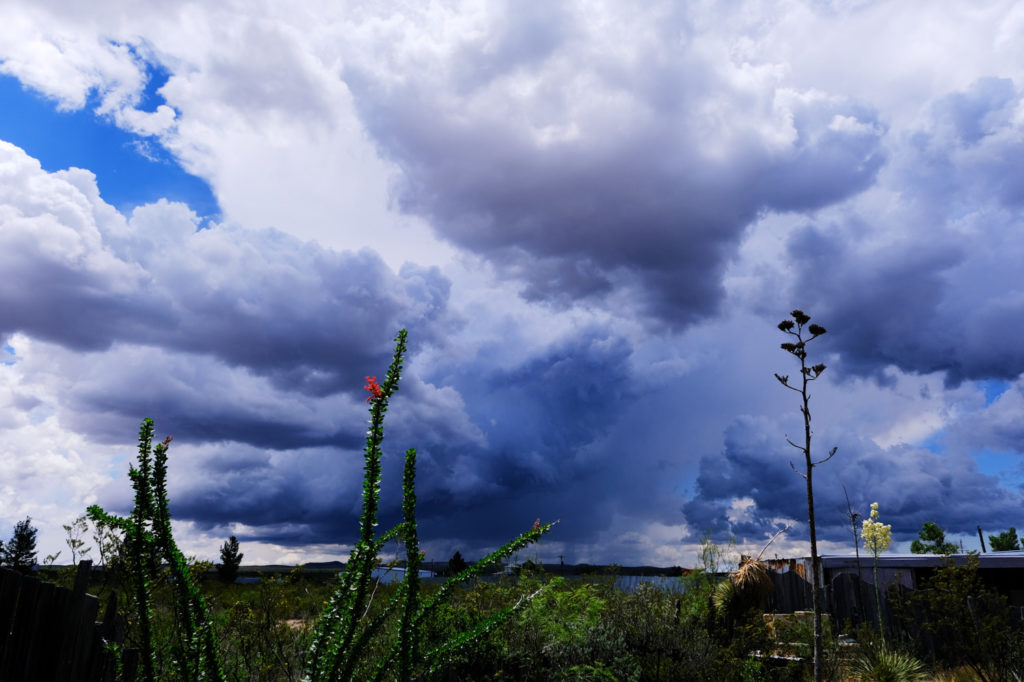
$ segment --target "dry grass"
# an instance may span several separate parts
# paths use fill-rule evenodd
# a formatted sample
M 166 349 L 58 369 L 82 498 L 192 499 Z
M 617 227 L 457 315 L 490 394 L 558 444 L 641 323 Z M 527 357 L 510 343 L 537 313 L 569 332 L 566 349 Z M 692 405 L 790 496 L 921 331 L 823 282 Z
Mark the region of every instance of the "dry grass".
M 739 567 L 730 574 L 730 578 L 739 593 L 743 594 L 745 598 L 754 603 L 759 603 L 768 596 L 775 586 L 769 574 L 766 564 L 756 559 L 749 557 L 743 557 Z

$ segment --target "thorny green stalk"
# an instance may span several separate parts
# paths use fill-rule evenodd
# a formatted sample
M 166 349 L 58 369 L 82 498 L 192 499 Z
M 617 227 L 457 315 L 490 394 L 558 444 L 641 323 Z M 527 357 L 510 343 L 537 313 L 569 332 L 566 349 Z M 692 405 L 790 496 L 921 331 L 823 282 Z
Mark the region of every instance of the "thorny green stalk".
M 354 679 L 366 665 L 365 655 L 372 639 L 398 614 L 398 632 L 374 674 L 381 680 L 391 673 L 404 682 L 425 671 L 430 675 L 455 652 L 490 631 L 545 589 L 523 597 L 518 603 L 422 653 L 420 637 L 436 607 L 450 597 L 455 586 L 483 572 L 487 566 L 539 540 L 554 524 L 536 522 L 532 528 L 450 579 L 426 602 L 421 604 L 418 570 L 422 562 L 415 513 L 415 449 L 407 450 L 403 478 L 403 522 L 378 537 L 375 532 L 378 523 L 384 419 L 392 393 L 397 392 L 408 335 L 404 329 L 398 333 L 393 358 L 384 382 L 379 386 L 374 378 L 367 377 L 370 408 L 370 425 L 366 440 L 360 535 L 344 573 L 317 625 L 307 660 L 306 682 L 323 682 Z M 94 505 L 88 511 L 93 522 L 123 532 L 130 549 L 129 566 L 142 638 L 143 677 L 149 682 L 155 682 L 159 662 L 154 641 L 151 582 L 156 576 L 161 563 L 166 561 L 175 596 L 175 615 L 180 628 L 175 663 L 180 680 L 189 682 L 225 679 L 218 657 L 217 642 L 206 604 L 173 537 L 166 486 L 167 451 L 171 438 L 153 447 L 153 420 L 145 419 L 140 427 L 138 466 L 132 466 L 129 473 L 135 492 L 135 505 L 128 519 L 111 515 Z M 394 597 L 373 618 L 368 618 L 372 571 L 386 542 L 400 537 L 406 545 L 406 577 Z
M 135 584 L 136 606 L 140 626 L 144 678 L 151 682 L 155 680 L 157 664 L 152 623 L 152 594 L 150 582 L 155 576 L 162 560 L 167 563 L 175 597 L 175 614 L 183 629 L 176 650 L 176 663 L 180 679 L 187 682 L 225 679 L 218 657 L 216 640 L 205 602 L 189 570 L 188 562 L 175 543 L 171 528 L 166 482 L 167 451 L 171 438 L 153 447 L 154 420 L 146 418 L 140 427 L 138 467 L 132 466 L 129 472 L 135 491 L 135 503 L 129 519 L 108 514 L 95 504 L 87 510 L 92 520 L 123 531 L 131 549 L 130 564 L 131 579 Z
M 154 448 L 154 476 L 156 499 L 154 526 L 159 548 L 170 568 L 177 605 L 177 613 L 184 616 L 185 632 L 185 642 L 179 664 L 183 670 L 184 679 L 204 680 L 209 679 L 224 680 L 224 675 L 220 666 L 217 641 L 205 601 L 192 575 L 186 558 L 176 545 L 172 532 L 166 487 L 167 440 Z
M 813 655 L 814 681 L 819 682 L 823 679 L 823 647 L 820 584 L 820 562 L 817 551 L 813 488 L 813 468 L 827 461 L 835 455 L 837 448 L 833 448 L 823 460 L 813 461 L 811 454 L 811 444 L 812 436 L 808 384 L 819 378 L 826 368 L 825 364 L 807 365 L 806 343 L 826 333 L 826 329 L 816 324 L 811 324 L 806 327 L 809 336 L 805 338 L 803 330 L 811 318 L 798 309 L 791 312 L 792 320 L 784 320 L 777 325 L 779 330 L 792 337 L 796 340 L 781 344 L 781 348 L 800 360 L 801 382 L 798 388 L 790 384 L 788 376 L 775 373 L 775 377 L 783 386 L 800 394 L 801 398 L 800 410 L 804 420 L 804 442 L 801 446 L 786 437 L 787 442 L 804 455 L 805 469 L 801 471 L 791 464 L 792 469 L 806 480 L 812 570 L 812 598 L 814 638 Z
M 153 435 L 153 420 L 145 419 L 140 427 L 138 446 L 138 467 L 130 465 L 129 474 L 135 494 L 133 510 L 129 519 L 106 514 L 97 504 L 88 507 L 88 515 L 93 522 L 122 531 L 130 548 L 129 565 L 130 578 L 134 585 L 136 611 L 141 638 L 140 644 L 143 673 L 146 680 L 155 680 L 156 658 L 152 628 L 152 595 L 150 580 L 155 575 L 157 566 L 152 546 L 154 539 L 146 530 L 147 519 L 152 517 L 153 500 L 150 486 L 151 480 L 150 454 Z
M 342 669 L 350 669 L 358 659 L 360 650 L 353 650 L 352 645 L 366 604 L 372 572 L 378 555 L 377 542 L 375 537 L 379 508 L 383 428 L 390 397 L 398 388 L 406 346 L 407 332 L 403 328 L 396 337 L 396 345 L 392 361 L 382 386 L 367 377 L 367 387 L 370 392 L 370 427 L 366 437 L 362 510 L 360 522 L 360 537 L 352 553 L 341 586 L 346 592 L 337 591 L 329 604 L 326 618 L 318 625 L 310 658 L 313 662 L 311 679 L 337 679 Z
M 403 477 L 403 503 L 404 537 L 407 554 L 405 607 L 403 611 L 399 634 L 400 651 L 399 670 L 399 679 L 405 682 L 411 678 L 413 660 L 418 659 L 418 631 L 412 624 L 418 602 L 419 592 L 419 568 L 422 558 L 419 550 L 417 525 L 415 514 L 416 497 L 415 492 L 415 473 L 416 453 L 415 449 L 407 449 Z
M 444 582 L 436 593 L 418 609 L 411 623 L 414 630 L 425 626 L 435 609 L 449 599 L 457 586 L 481 574 L 494 563 L 510 556 L 537 541 L 555 525 L 558 521 L 546 524 L 538 524 Z M 504 622 L 512 615 L 525 606 L 535 597 L 550 586 L 545 584 L 540 590 L 523 598 L 516 604 L 490 617 L 463 633 L 458 633 L 447 641 L 433 648 L 423 656 L 423 663 L 431 670 L 435 669 L 444 661 L 443 656 L 449 656 L 466 646 Z M 400 653 L 400 643 L 396 641 L 392 645 L 390 652 L 379 664 L 374 680 L 383 680 L 385 674 L 394 660 Z
M 379 504 L 384 417 L 392 394 L 398 389 L 408 333 L 403 329 L 397 335 L 394 355 L 384 382 L 377 386 L 376 378 L 367 377 L 366 389 L 370 391 L 370 427 L 366 438 L 362 512 L 360 520 L 360 535 L 342 577 L 317 625 L 308 658 L 306 682 L 323 682 L 354 679 L 356 674 L 364 674 L 365 656 L 370 641 L 394 615 L 398 614 L 397 632 L 386 655 L 378 662 L 373 679 L 384 680 L 390 675 L 404 682 L 412 679 L 418 672 L 431 671 L 455 651 L 490 631 L 536 595 L 525 596 L 519 603 L 434 647 L 425 654 L 421 653 L 421 635 L 436 607 L 450 596 L 455 586 L 481 573 L 493 561 L 504 558 L 541 538 L 553 525 L 536 523 L 533 528 L 447 581 L 429 601 L 420 603 L 419 568 L 422 562 L 415 513 L 415 478 L 416 450 L 407 449 L 403 473 L 402 522 L 378 538 L 376 532 Z M 368 618 L 368 602 L 373 569 L 378 563 L 380 551 L 387 541 L 400 536 L 406 547 L 406 568 L 403 582 L 392 599 L 372 618 Z

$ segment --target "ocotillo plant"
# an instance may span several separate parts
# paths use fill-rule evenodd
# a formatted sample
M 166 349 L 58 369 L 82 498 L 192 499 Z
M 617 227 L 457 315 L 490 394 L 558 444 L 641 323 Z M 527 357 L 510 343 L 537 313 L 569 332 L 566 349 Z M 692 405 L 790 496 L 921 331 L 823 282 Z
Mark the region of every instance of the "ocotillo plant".
M 307 681 L 314 682 L 359 679 L 396 679 L 404 681 L 436 671 L 454 653 L 501 623 L 540 592 L 525 596 L 515 605 L 422 652 L 421 637 L 439 605 L 450 597 L 455 586 L 477 575 L 488 566 L 539 540 L 554 525 L 535 522 L 532 528 L 448 580 L 428 601 L 420 598 L 418 569 L 421 563 L 415 512 L 415 449 L 406 451 L 403 481 L 402 523 L 377 537 L 384 418 L 391 395 L 397 390 L 406 346 L 406 331 L 398 332 L 394 356 L 383 384 L 378 384 L 375 377 L 367 377 L 370 424 L 364 454 L 363 501 L 359 537 L 345 571 L 317 625 L 307 660 Z M 145 419 L 140 430 L 138 465 L 129 470 L 136 500 L 130 517 L 111 516 L 95 505 L 88 509 L 93 523 L 123 532 L 129 551 L 129 577 L 133 584 L 141 640 L 143 676 L 147 682 L 154 682 L 159 668 L 153 623 L 152 582 L 157 578 L 162 561 L 167 563 L 175 596 L 175 617 L 181 628 L 174 652 L 175 679 L 187 682 L 225 679 L 217 656 L 217 642 L 206 605 L 172 536 L 166 486 L 166 459 L 170 438 L 153 447 L 153 420 Z M 396 537 L 404 542 L 407 558 L 405 579 L 391 601 L 370 618 L 372 571 L 385 544 Z M 373 670 L 367 660 L 370 642 L 396 620 L 397 631 Z
M 832 458 L 838 449 L 833 448 L 826 457 L 818 461 L 812 460 L 811 449 L 812 434 L 809 402 L 808 383 L 819 378 L 826 368 L 824 364 L 807 365 L 806 343 L 826 333 L 826 329 L 816 324 L 806 326 L 807 337 L 803 336 L 805 327 L 811 318 L 799 309 L 791 312 L 792 319 L 779 322 L 778 329 L 796 340 L 781 344 L 781 348 L 800 360 L 801 380 L 799 387 L 789 384 L 789 376 L 776 373 L 775 377 L 783 386 L 800 394 L 801 398 L 800 410 L 804 420 L 804 442 L 801 446 L 786 437 L 789 444 L 803 453 L 806 467 L 802 472 L 791 466 L 806 481 L 810 544 L 812 564 L 812 597 L 814 638 L 813 651 L 814 682 L 822 681 L 822 652 L 823 648 L 820 591 L 820 569 L 817 551 L 813 489 L 813 471 L 814 467 Z
M 393 359 L 383 383 L 378 384 L 375 377 L 367 377 L 368 402 L 370 406 L 370 428 L 366 437 L 362 512 L 360 520 L 360 535 L 342 577 L 317 625 L 308 659 L 306 682 L 323 682 L 356 679 L 397 679 L 405 682 L 417 675 L 429 674 L 444 664 L 447 657 L 500 624 L 537 593 L 524 597 L 515 605 L 423 652 L 421 635 L 439 605 L 449 598 L 455 586 L 481 573 L 489 564 L 506 557 L 540 539 L 554 525 L 535 523 L 533 527 L 486 557 L 447 580 L 429 601 L 420 599 L 418 570 L 421 562 L 415 513 L 415 476 L 416 450 L 406 450 L 403 480 L 403 521 L 378 537 L 375 532 L 379 509 L 384 418 L 392 395 L 398 389 L 408 333 L 403 329 L 397 334 Z M 401 538 L 406 548 L 406 570 L 403 582 L 390 602 L 370 619 L 367 606 L 373 580 L 372 572 L 383 546 L 392 538 Z M 397 614 L 397 630 L 386 653 L 371 671 L 367 660 L 368 644 Z
M 130 579 L 134 582 L 135 600 L 141 638 L 143 674 L 147 682 L 156 680 L 157 663 L 152 622 L 152 602 L 151 581 L 156 579 L 162 561 L 167 563 L 175 598 L 175 608 L 180 628 L 173 662 L 178 679 L 187 682 L 225 679 L 218 657 L 218 646 L 205 602 L 189 569 L 188 562 L 175 543 L 171 528 L 166 485 L 166 464 L 170 437 L 153 447 L 154 420 L 146 418 L 140 428 L 138 451 L 138 467 L 132 466 L 129 472 L 135 494 L 134 507 L 129 517 L 120 517 L 106 513 L 97 505 L 90 506 L 87 513 L 92 521 L 122 531 L 130 548 Z

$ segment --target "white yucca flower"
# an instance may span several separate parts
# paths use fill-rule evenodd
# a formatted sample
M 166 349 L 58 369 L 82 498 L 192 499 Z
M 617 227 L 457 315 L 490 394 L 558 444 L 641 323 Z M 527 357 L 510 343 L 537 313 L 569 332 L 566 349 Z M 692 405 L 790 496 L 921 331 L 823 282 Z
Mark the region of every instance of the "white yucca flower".
M 881 523 L 878 519 L 878 503 L 874 501 L 871 505 L 870 518 L 864 520 L 862 524 L 862 530 L 861 535 L 863 539 L 865 547 L 869 550 L 876 556 L 881 552 L 886 550 L 890 545 L 892 540 L 891 533 L 891 525 Z

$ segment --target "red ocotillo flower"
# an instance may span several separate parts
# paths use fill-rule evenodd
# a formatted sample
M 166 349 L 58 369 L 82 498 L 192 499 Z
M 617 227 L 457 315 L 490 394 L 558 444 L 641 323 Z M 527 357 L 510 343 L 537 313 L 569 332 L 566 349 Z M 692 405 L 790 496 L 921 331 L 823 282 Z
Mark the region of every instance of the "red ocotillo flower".
M 381 398 L 383 394 L 375 376 L 374 377 L 366 376 L 366 385 L 363 387 L 371 393 L 367 398 L 366 402 L 368 403 Z

